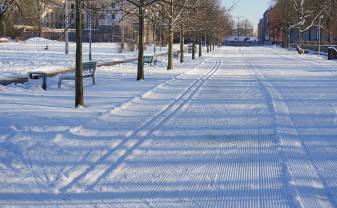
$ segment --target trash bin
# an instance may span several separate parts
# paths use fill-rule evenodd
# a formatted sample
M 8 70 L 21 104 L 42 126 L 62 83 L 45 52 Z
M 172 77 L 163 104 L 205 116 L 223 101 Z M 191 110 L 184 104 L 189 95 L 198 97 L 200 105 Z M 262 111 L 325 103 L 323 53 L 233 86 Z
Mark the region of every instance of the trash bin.
M 39 72 L 28 72 L 28 84 L 31 86 L 36 86 L 36 85 L 40 86 L 45 90 L 47 90 L 47 74 L 44 72 L 43 72 L 37 71 Z
M 337 59 L 337 49 L 334 47 L 329 47 L 328 50 L 328 59 L 331 60 Z

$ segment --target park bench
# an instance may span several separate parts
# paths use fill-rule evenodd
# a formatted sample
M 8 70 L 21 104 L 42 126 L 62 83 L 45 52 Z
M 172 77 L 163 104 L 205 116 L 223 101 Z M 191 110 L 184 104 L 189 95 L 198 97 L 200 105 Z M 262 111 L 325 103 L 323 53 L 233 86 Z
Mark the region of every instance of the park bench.
M 329 47 L 328 50 L 328 60 L 330 60 L 337 59 L 337 49 L 334 47 Z
M 152 64 L 155 65 L 156 65 L 157 59 L 157 55 L 155 54 L 151 56 L 144 56 L 144 64 L 147 64 L 151 66 Z
M 97 66 L 97 62 L 87 62 L 83 63 L 83 78 L 91 78 L 92 80 L 93 85 L 97 84 L 96 83 L 95 78 L 95 74 Z M 59 78 L 58 83 L 58 87 L 61 88 L 62 82 L 64 80 L 75 80 L 75 74 L 63 74 L 65 75 L 60 75 Z

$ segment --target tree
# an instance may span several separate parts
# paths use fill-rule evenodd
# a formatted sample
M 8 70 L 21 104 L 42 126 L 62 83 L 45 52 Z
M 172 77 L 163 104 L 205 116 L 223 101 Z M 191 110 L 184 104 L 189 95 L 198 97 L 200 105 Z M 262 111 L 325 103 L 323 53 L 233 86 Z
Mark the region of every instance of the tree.
M 281 14 L 285 14 L 287 15 L 282 17 L 283 21 L 283 25 L 288 26 L 288 31 L 294 28 L 298 30 L 298 43 L 301 47 L 303 33 L 307 31 L 313 27 L 317 23 L 319 18 L 324 14 L 327 14 L 331 9 L 335 0 L 319 0 L 315 1 L 305 0 L 277 0 L 276 3 L 277 8 L 281 11 Z
M 138 42 L 138 59 L 137 76 L 137 80 L 144 80 L 145 76 L 144 75 L 144 34 L 145 12 L 145 8 L 146 8 L 160 1 L 161 0 L 125 0 L 128 2 L 134 7 L 136 8 L 136 10 L 132 9 L 127 13 L 129 14 L 138 16 L 138 21 L 139 19 L 138 26 L 139 26 L 138 37 L 139 41 Z
M 76 20 L 76 56 L 75 77 L 75 107 L 77 107 L 84 106 L 83 89 L 83 76 L 82 55 L 82 17 L 83 5 L 83 1 L 79 0 L 75 0 Z
M 5 16 L 8 11 L 11 7 L 16 6 L 15 1 L 16 0 L 2 0 L 4 1 L 0 1 L 0 36 L 4 36 L 5 30 Z

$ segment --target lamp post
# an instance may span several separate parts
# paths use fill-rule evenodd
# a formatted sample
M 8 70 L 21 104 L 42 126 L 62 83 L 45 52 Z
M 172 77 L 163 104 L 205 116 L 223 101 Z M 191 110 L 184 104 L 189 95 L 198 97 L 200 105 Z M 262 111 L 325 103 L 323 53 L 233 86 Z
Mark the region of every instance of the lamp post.
M 292 29 L 289 25 L 288 30 L 288 48 L 292 47 L 291 46 L 291 29 Z
M 321 20 L 323 19 L 323 15 L 319 17 L 319 21 L 318 36 L 318 54 L 320 57 L 321 53 Z
M 92 19 L 92 15 L 91 12 L 92 14 L 91 4 L 89 2 L 91 1 L 87 2 L 89 3 L 89 10 L 88 15 L 89 15 L 88 19 L 89 35 L 89 61 L 92 61 L 92 22 L 91 17 Z
M 240 39 L 240 19 L 243 18 L 245 18 L 241 16 L 237 16 L 232 18 L 237 18 L 237 40 L 239 43 Z
M 65 21 L 64 25 L 65 41 L 65 54 L 69 54 L 69 13 L 68 4 L 68 0 L 65 0 Z

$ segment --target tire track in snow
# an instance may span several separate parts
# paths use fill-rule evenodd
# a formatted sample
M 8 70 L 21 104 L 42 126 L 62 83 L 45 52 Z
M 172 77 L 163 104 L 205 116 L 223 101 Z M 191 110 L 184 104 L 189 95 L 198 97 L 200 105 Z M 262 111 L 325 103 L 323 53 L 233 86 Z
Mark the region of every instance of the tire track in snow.
M 60 192 L 65 192 L 72 191 L 77 184 L 84 183 L 90 187 L 85 188 L 88 190 L 91 189 L 103 178 L 108 175 L 112 171 L 117 168 L 132 152 L 134 150 L 141 145 L 145 138 L 156 130 L 160 126 L 174 115 L 183 105 L 187 103 L 205 82 L 217 72 L 221 65 L 221 61 L 216 61 L 216 63 L 209 71 L 192 82 L 192 84 L 186 89 L 171 103 L 166 106 L 158 113 L 145 123 L 139 128 L 130 134 L 126 136 L 126 140 L 122 142 L 115 147 L 111 149 L 90 166 L 80 173 L 75 173 L 76 177 L 69 180 L 70 182 L 66 184 L 59 188 Z M 124 147 L 125 146 L 126 150 L 121 153 L 113 164 L 109 165 L 109 157 L 117 151 Z M 133 143 L 127 145 L 132 138 Z
M 246 57 L 244 57 L 247 64 L 255 73 L 256 77 L 268 100 L 270 108 L 275 116 L 276 132 L 279 139 L 279 149 L 284 170 L 284 174 L 288 182 L 287 185 L 292 194 L 293 202 L 293 206 L 300 207 L 318 207 L 322 206 L 327 207 L 337 207 L 337 205 L 332 192 L 328 187 L 326 182 L 313 162 L 307 148 L 304 143 L 303 140 L 294 124 L 290 115 L 289 109 L 281 94 L 272 86 L 272 84 L 253 63 L 249 62 Z M 305 186 L 305 185 L 313 187 L 311 191 L 315 193 L 307 193 L 304 188 L 298 186 Z M 293 157 L 301 161 L 296 161 L 288 155 L 293 153 Z

